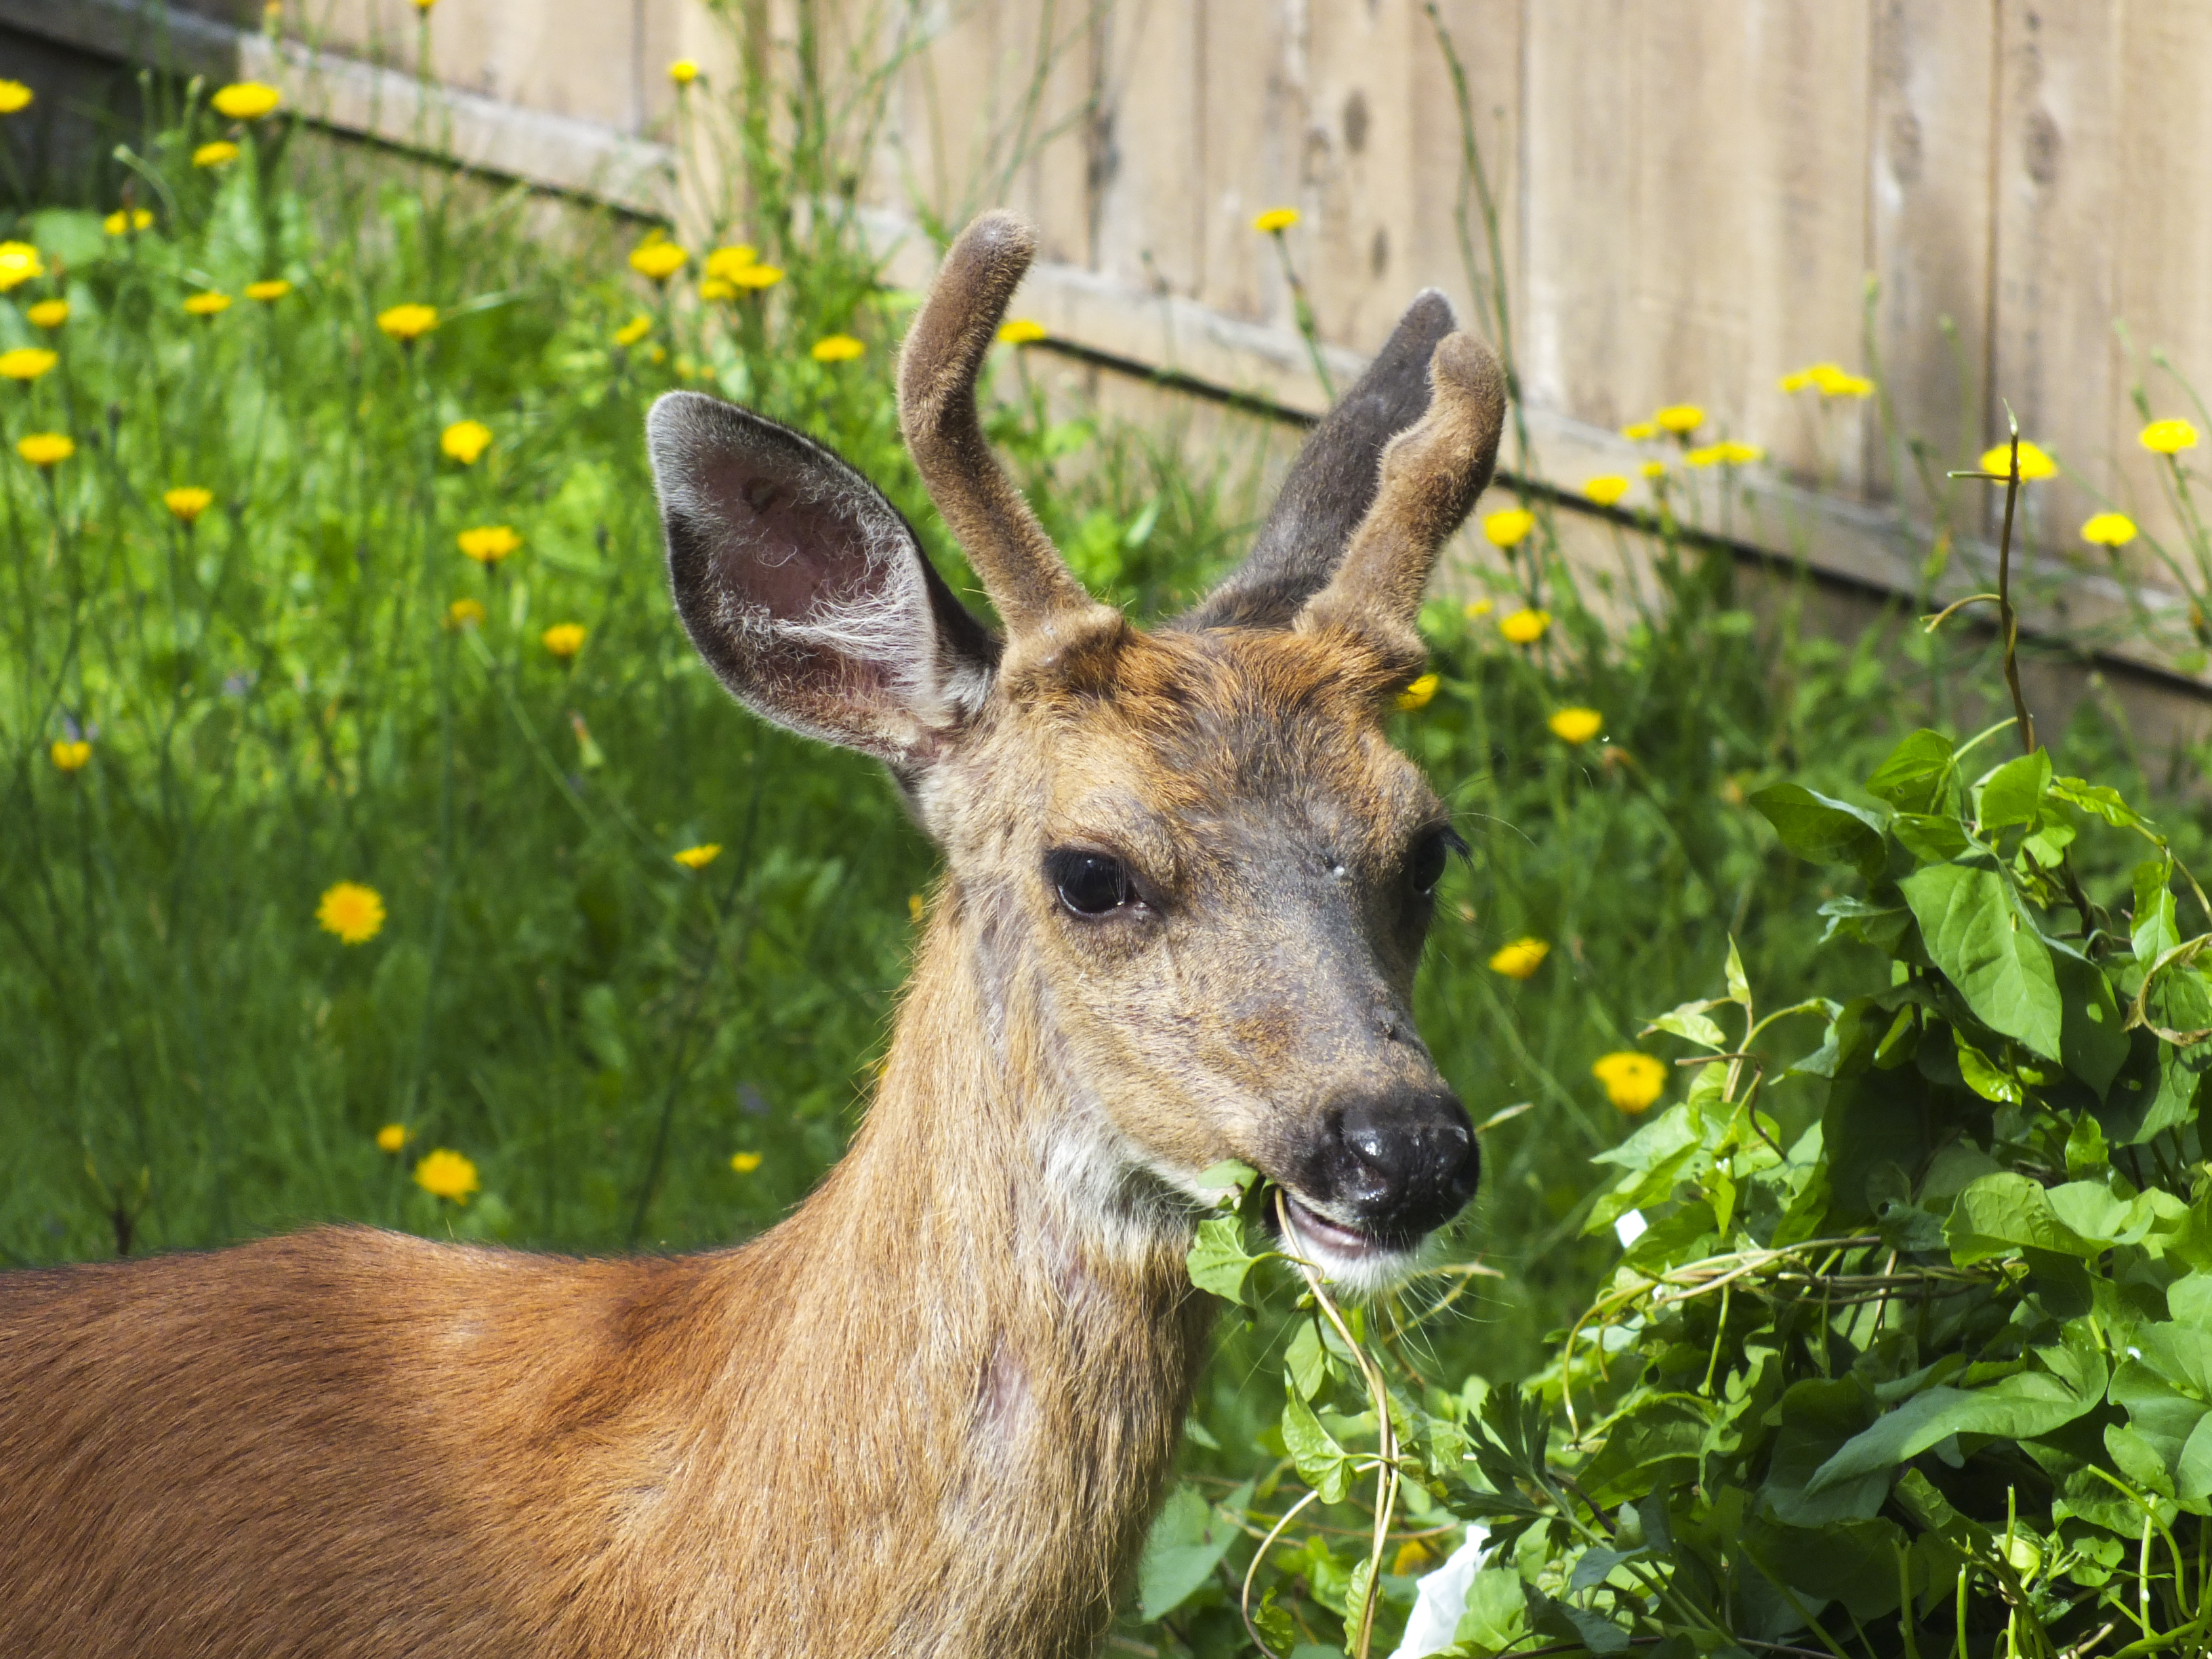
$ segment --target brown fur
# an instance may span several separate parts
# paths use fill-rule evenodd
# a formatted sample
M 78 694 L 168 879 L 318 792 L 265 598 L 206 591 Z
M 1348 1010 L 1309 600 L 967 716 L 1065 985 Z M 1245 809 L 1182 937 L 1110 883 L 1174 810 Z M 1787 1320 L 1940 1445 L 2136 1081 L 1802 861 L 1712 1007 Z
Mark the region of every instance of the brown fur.
M 205 1255 L 0 1277 L 0 1656 L 676 1659 L 838 1654 L 1071 1659 L 1094 1649 L 1125 1583 L 1179 1441 L 1209 1316 L 1184 1273 L 1200 1171 L 1235 1156 L 1274 1176 L 1292 1193 L 1329 1103 L 1357 1091 L 1436 1082 L 1407 1004 L 1427 901 L 1408 892 L 1407 847 L 1435 835 L 1443 810 L 1416 769 L 1385 742 L 1378 718 L 1402 673 L 1401 580 L 1372 617 L 1345 607 L 1326 627 L 1202 627 L 1146 635 L 1087 599 L 1080 610 L 1008 605 L 999 583 L 1049 595 L 1056 584 L 1002 568 L 994 582 L 1009 615 L 1029 614 L 1003 660 L 952 617 L 868 494 L 840 479 L 834 456 L 764 435 L 758 418 L 679 402 L 655 441 L 708 481 L 686 496 L 662 486 L 685 621 L 738 694 L 774 717 L 886 758 L 907 786 L 947 864 L 873 1107 L 847 1157 L 787 1223 L 738 1249 L 673 1260 L 568 1261 L 331 1228 Z M 1158 901 L 1143 916 L 1073 917 L 1039 872 L 1051 848 L 1110 850 Z M 1467 480 L 1386 474 L 1369 520 L 1443 533 Z M 1280 592 L 1322 589 L 1326 571 L 1280 572 Z M 994 325 L 1010 280 L 967 313 Z M 744 564 L 747 548 L 768 545 L 774 581 Z M 869 629 L 804 629 L 862 612 Z

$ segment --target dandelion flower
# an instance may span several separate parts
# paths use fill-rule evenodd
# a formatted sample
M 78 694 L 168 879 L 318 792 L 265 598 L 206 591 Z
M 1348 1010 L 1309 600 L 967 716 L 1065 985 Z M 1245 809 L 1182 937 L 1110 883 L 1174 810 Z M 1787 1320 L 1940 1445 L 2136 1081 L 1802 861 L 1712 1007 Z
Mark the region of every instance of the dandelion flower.
M 1544 941 L 1532 937 L 1526 937 L 1503 946 L 1488 959 L 1488 965 L 1492 971 L 1509 978 L 1525 981 L 1534 975 L 1549 953 L 1551 946 Z
M 1603 717 L 1599 711 L 1584 707 L 1571 707 L 1559 709 L 1548 718 L 1547 726 L 1553 734 L 1567 744 L 1579 745 L 1596 736 L 1603 727 Z
M 698 290 L 699 297 L 702 300 L 711 301 L 725 301 L 733 298 L 738 291 L 735 286 L 725 279 L 709 276 L 700 283 Z
M 465 597 L 453 601 L 447 611 L 445 625 L 449 630 L 477 626 L 484 622 L 487 613 L 484 605 L 476 599 Z
M 580 650 L 586 635 L 586 629 L 580 623 L 565 623 L 553 625 L 544 631 L 540 640 L 545 649 L 555 657 L 566 661 L 574 659 Z
M 208 291 L 190 295 L 183 302 L 184 309 L 191 315 L 211 319 L 227 310 L 233 302 L 229 295 L 217 292 Z
M 278 278 L 257 280 L 246 285 L 242 291 L 247 298 L 259 303 L 269 304 L 290 294 L 293 286 L 289 280 Z
M 49 331 L 58 329 L 66 322 L 70 313 L 70 302 L 60 299 L 52 299 L 33 304 L 26 310 L 27 319 L 36 327 Z
M 1608 507 L 1616 504 L 1630 489 L 1630 480 L 1624 476 L 1607 474 L 1592 477 L 1585 481 L 1583 490 L 1586 498 L 1600 507 Z
M 726 279 L 737 288 L 757 291 L 771 287 L 783 279 L 785 273 L 781 268 L 764 264 L 747 264 L 730 275 Z
M 1044 340 L 1048 337 L 1048 331 L 1041 323 L 1028 318 L 1012 318 L 1002 324 L 997 332 L 997 338 L 1003 343 L 1018 345 Z
M 1753 464 L 1764 459 L 1766 452 L 1759 446 L 1733 440 L 1726 440 L 1714 447 L 1719 453 L 1719 459 L 1725 465 L 1738 465 Z
M 151 210 L 144 209 L 131 210 L 119 209 L 104 218 L 102 222 L 106 234 L 110 236 L 121 236 L 151 227 L 154 216 Z
M 1278 234 L 1297 225 L 1302 217 L 1300 211 L 1293 207 L 1279 207 L 1261 212 L 1251 222 L 1255 231 L 1265 234 Z
M 442 453 L 465 465 L 473 465 L 492 441 L 493 434 L 487 426 L 473 419 L 466 419 L 449 424 L 442 432 L 440 441 Z
M 733 1154 L 730 1161 L 731 1167 L 736 1173 L 749 1174 L 757 1170 L 763 1162 L 763 1155 L 757 1152 L 739 1152 Z
M 1722 458 L 1719 445 L 1711 445 L 1688 448 L 1682 456 L 1685 465 L 1692 468 L 1705 468 L 1717 464 Z
M 17 348 L 0 353 L 0 378 L 25 382 L 34 380 L 52 370 L 59 360 L 52 350 L 37 348 Z
M 1662 1062 L 1652 1056 L 1636 1051 L 1619 1051 L 1602 1055 L 1591 1067 L 1592 1075 L 1604 1086 L 1609 1103 L 1626 1115 L 1640 1115 L 1657 1101 L 1663 1091 L 1667 1070 Z
M 52 765 L 65 774 L 73 774 L 88 764 L 92 752 L 92 744 L 83 739 L 58 739 L 52 744 L 49 752 Z
M 672 856 L 675 861 L 691 870 L 700 870 L 714 860 L 722 849 L 719 843 L 703 843 L 676 852 Z
M 862 356 L 866 349 L 862 342 L 848 334 L 834 333 L 814 343 L 811 349 L 811 355 L 816 362 L 832 363 L 854 360 Z
M 435 307 L 427 304 L 410 302 L 392 307 L 379 313 L 375 320 L 378 328 L 390 337 L 403 343 L 410 343 L 437 326 L 440 316 Z
M 36 246 L 20 241 L 0 241 L 0 293 L 9 292 L 22 283 L 46 275 L 46 270 Z
M 1498 623 L 1499 631 L 1510 642 L 1520 645 L 1533 644 L 1542 637 L 1552 620 L 1547 611 L 1524 607 L 1502 618 Z
M 470 1195 L 482 1190 L 477 1166 L 465 1156 L 442 1147 L 427 1153 L 416 1164 L 412 1176 L 417 1185 L 434 1197 L 450 1200 L 458 1204 L 465 1204 Z
M 387 913 L 380 896 L 374 888 L 350 881 L 341 881 L 322 893 L 316 912 L 316 921 L 324 930 L 336 935 L 345 945 L 364 944 L 381 931 Z
M 55 433 L 32 433 L 19 440 L 16 446 L 19 455 L 30 465 L 42 469 L 51 467 L 72 456 L 76 449 L 74 441 L 67 435 Z
M 2114 548 L 2124 546 L 2136 537 L 2138 528 L 2130 518 L 2118 512 L 2102 512 L 2093 516 L 2083 524 L 2080 532 L 2083 540 L 2091 544 Z
M 2057 475 L 2057 463 L 2045 452 L 2032 441 L 2023 441 L 2019 444 L 2019 475 L 2023 483 L 2048 478 Z M 1984 452 L 1980 459 L 1981 471 L 1998 475 L 2000 481 L 2008 476 L 2010 463 L 2010 446 L 2006 444 L 1993 447 Z
M 386 1153 L 396 1154 L 413 1138 L 411 1132 L 402 1124 L 390 1123 L 380 1127 L 375 1135 L 375 1143 L 380 1149 Z
M 1682 435 L 1694 430 L 1705 422 L 1705 412 L 1701 407 L 1685 404 L 1662 408 L 1653 416 L 1653 422 L 1660 428 L 1673 434 Z
M 738 271 L 754 264 L 757 259 L 757 250 L 750 245 L 737 244 L 722 246 L 710 251 L 704 258 L 703 270 L 707 276 L 727 281 L 732 279 Z
M 922 895 L 918 892 L 909 895 L 908 902 L 910 921 L 916 924 L 921 923 L 926 913 L 926 902 Z
M 194 486 L 179 486 L 165 491 L 161 499 L 166 507 L 177 520 L 188 526 L 195 522 L 214 501 L 214 493 L 208 489 Z
M 698 79 L 701 69 L 696 61 L 689 58 L 680 58 L 669 64 L 667 71 L 670 80 L 680 88 L 688 86 Z
M 263 83 L 246 82 L 223 86 L 211 96 L 210 104 L 216 112 L 230 119 L 241 121 L 258 119 L 273 112 L 282 101 L 282 94 L 278 89 Z
M 664 283 L 685 264 L 689 257 L 687 250 L 670 240 L 650 239 L 632 250 L 628 261 L 633 270 L 657 283 Z
M 1780 377 L 1778 382 L 1779 389 L 1786 393 L 1793 393 L 1812 385 L 1812 371 L 1808 369 L 1790 372 Z
M 1824 398 L 1851 398 L 1863 399 L 1870 397 L 1875 389 L 1875 383 L 1869 378 L 1844 371 L 1832 364 L 1817 365 L 1812 374 L 1812 382 Z
M 0 80 L 0 115 L 13 114 L 29 106 L 34 100 L 33 91 L 24 83 L 12 80 Z
M 474 526 L 459 533 L 456 544 L 465 556 L 483 565 L 494 566 L 519 549 L 522 539 L 509 526 Z
M 209 169 L 222 167 L 236 161 L 241 153 L 239 145 L 230 141 L 219 140 L 204 143 L 195 149 L 191 158 L 191 164 L 195 168 Z
M 1402 711 L 1412 712 L 1426 707 L 1435 696 L 1440 682 L 1438 674 L 1428 672 L 1413 681 L 1395 697 L 1395 706 Z
M 1656 435 L 1657 428 L 1651 422 L 1636 422 L 1621 428 L 1621 435 L 1633 441 L 1642 441 L 1652 439 Z
M 1494 609 L 1493 600 L 1483 599 L 1467 603 L 1463 607 L 1463 616 L 1470 622 L 1490 615 Z
M 1493 545 L 1501 549 L 1510 549 L 1527 538 L 1534 526 L 1534 516 L 1525 508 L 1513 508 L 1489 514 L 1483 520 L 1484 535 Z
M 1668 469 L 1665 462 L 1655 459 L 1642 464 L 1638 470 L 1641 476 L 1648 480 L 1656 481 L 1665 477 Z
M 2139 441 L 2145 448 L 2161 454 L 2172 455 L 2197 446 L 2199 435 L 2194 426 L 2185 419 L 2166 418 L 2152 422 L 2144 428 L 2139 435 Z
M 648 317 L 641 313 L 635 316 L 615 332 L 613 338 L 617 346 L 626 348 L 634 345 L 651 331 L 652 322 Z

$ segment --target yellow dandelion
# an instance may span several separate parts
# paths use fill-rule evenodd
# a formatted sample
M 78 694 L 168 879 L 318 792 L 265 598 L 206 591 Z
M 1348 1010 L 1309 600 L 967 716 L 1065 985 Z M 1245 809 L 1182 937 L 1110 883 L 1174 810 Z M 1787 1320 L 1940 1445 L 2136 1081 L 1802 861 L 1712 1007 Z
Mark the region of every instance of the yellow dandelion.
M 1255 231 L 1265 234 L 1278 234 L 1299 224 L 1302 215 L 1295 207 L 1279 207 L 1261 212 L 1251 222 Z
M 472 419 L 465 419 L 448 425 L 442 430 L 440 441 L 441 453 L 465 465 L 473 465 L 493 441 L 493 433 L 483 423 Z
M 24 83 L 10 79 L 0 79 L 0 115 L 13 114 L 29 106 L 34 100 L 33 91 Z
M 543 647 L 555 657 L 564 661 L 573 659 L 580 652 L 586 636 L 586 629 L 580 623 L 565 623 L 553 625 L 545 629 L 541 636 Z
M 687 87 L 699 78 L 700 68 L 696 61 L 688 58 L 680 58 L 669 64 L 667 71 L 670 80 L 679 87 Z
M 1559 709 L 1548 718 L 1547 726 L 1553 734 L 1567 744 L 1579 745 L 1597 736 L 1603 727 L 1603 717 L 1599 711 L 1584 707 L 1571 707 Z
M 1551 617 L 1547 611 L 1525 607 L 1499 619 L 1498 630 L 1509 641 L 1520 645 L 1533 644 L 1542 637 L 1550 624 Z
M 471 527 L 459 533 L 456 544 L 465 556 L 488 567 L 495 565 L 518 550 L 521 544 L 520 537 L 507 525 Z
M 24 282 L 43 276 L 46 272 L 35 246 L 20 241 L 0 241 L 0 293 L 7 293 Z
M 215 500 L 212 490 L 198 486 L 180 486 L 166 490 L 161 498 L 165 507 L 177 520 L 188 526 L 195 522 Z
M 702 300 L 711 301 L 725 301 L 733 298 L 738 290 L 727 280 L 717 277 L 708 277 L 700 283 L 698 290 L 699 297 Z
M 1533 529 L 1535 522 L 1533 514 L 1523 508 L 1512 508 L 1490 514 L 1484 518 L 1482 526 L 1485 536 L 1491 544 L 1501 549 L 1510 549 L 1527 538 Z
M 811 355 L 815 361 L 825 363 L 841 362 L 856 359 L 862 356 L 866 349 L 862 342 L 848 334 L 834 333 L 814 343 L 811 349 Z
M 440 320 L 435 307 L 418 302 L 409 302 L 390 307 L 380 313 L 375 319 L 378 328 L 390 337 L 404 344 L 411 343 L 434 328 Z
M 477 1166 L 467 1157 L 448 1149 L 436 1148 L 418 1161 L 412 1176 L 416 1184 L 434 1197 L 465 1204 L 470 1195 L 482 1190 Z
M 1633 441 L 1644 441 L 1654 438 L 1657 433 L 1657 428 L 1652 422 L 1646 421 L 1629 423 L 1621 428 L 1621 435 Z
M 1657 1058 L 1636 1051 L 1618 1051 L 1603 1055 L 1591 1066 L 1591 1074 L 1604 1086 L 1609 1103 L 1626 1115 L 1638 1115 L 1648 1109 L 1662 1094 L 1668 1069 Z
M 703 268 L 706 276 L 727 281 L 732 279 L 738 272 L 755 264 L 757 255 L 757 249 L 749 245 L 738 244 L 719 247 L 709 252 L 705 258 Z
M 745 264 L 726 278 L 734 286 L 739 289 L 757 291 L 773 286 L 782 280 L 786 273 L 782 268 L 763 264 Z
M 121 236 L 148 228 L 153 222 L 154 216 L 149 209 L 119 210 L 106 216 L 102 222 L 105 233 L 110 236 Z
M 909 895 L 908 901 L 910 920 L 915 924 L 921 924 L 926 913 L 927 906 L 923 895 L 918 892 Z
M 1502 947 L 1488 959 L 1488 965 L 1492 971 L 1509 978 L 1525 981 L 1534 975 L 1549 953 L 1551 946 L 1544 941 L 1532 937 L 1525 937 Z
M 70 313 L 70 302 L 60 299 L 52 299 L 33 304 L 26 309 L 25 317 L 34 326 L 49 331 L 58 329 L 67 321 Z
M 1664 478 L 1668 471 L 1666 463 L 1655 459 L 1642 464 L 1638 469 L 1640 475 L 1647 480 L 1656 481 Z
M 376 1133 L 374 1139 L 379 1149 L 389 1154 L 398 1154 L 413 1138 L 412 1132 L 399 1123 L 390 1123 L 380 1127 Z
M 1000 342 L 1018 345 L 1037 342 L 1048 338 L 1048 332 L 1042 324 L 1032 319 L 1024 317 L 1009 319 L 998 330 L 997 337 Z
M 486 607 L 477 599 L 465 597 L 451 602 L 446 614 L 445 625 L 449 630 L 479 626 L 486 620 Z
M 1806 388 L 1813 383 L 1813 371 L 1809 369 L 1794 371 L 1780 377 L 1778 382 L 1779 389 L 1787 393 L 1792 393 Z
M 1426 707 L 1433 698 L 1440 684 L 1439 676 L 1434 672 L 1427 672 L 1413 680 L 1395 698 L 1395 706 L 1402 711 L 1412 712 Z
M 757 1170 L 763 1162 L 763 1155 L 757 1152 L 739 1152 L 732 1155 L 729 1166 L 736 1172 L 741 1174 L 750 1174 Z
M 293 284 L 288 280 L 278 278 L 257 280 L 246 285 L 243 290 L 246 297 L 258 303 L 270 304 L 292 292 Z
M 651 318 L 641 313 L 616 331 L 612 339 L 618 347 L 626 348 L 635 344 L 651 331 L 652 324 Z
M 1586 498 L 1600 507 L 1609 507 L 1619 502 L 1630 489 L 1631 481 L 1624 476 L 1609 474 L 1595 476 L 1586 480 L 1583 488 Z
M 18 441 L 16 447 L 19 456 L 35 467 L 48 468 L 70 458 L 76 449 L 74 441 L 65 434 L 47 432 L 28 434 Z
M 58 355 L 52 350 L 36 348 L 17 348 L 0 353 L 0 378 L 25 382 L 33 381 L 52 370 L 58 362 Z
M 1875 383 L 1869 378 L 1848 372 L 1832 363 L 1815 365 L 1808 373 L 1811 382 L 1825 398 L 1863 398 L 1870 397 L 1875 389 Z
M 661 238 L 647 240 L 631 251 L 628 262 L 633 270 L 657 283 L 664 283 L 676 273 L 689 259 L 688 251 L 675 242 Z
M 322 893 L 315 915 L 319 925 L 349 946 L 366 943 L 381 931 L 386 920 L 386 908 L 380 895 L 371 887 L 350 881 L 340 881 Z
M 211 96 L 210 104 L 217 112 L 230 119 L 241 121 L 258 119 L 273 112 L 282 102 L 282 94 L 278 89 L 263 83 L 246 82 L 223 86 Z
M 1726 440 L 1713 447 L 1718 451 L 1718 458 L 1723 464 L 1735 465 L 1753 464 L 1764 459 L 1765 453 L 1762 447 L 1734 440 Z
M 195 168 L 209 169 L 222 167 L 236 161 L 241 153 L 239 144 L 227 140 L 218 140 L 202 144 L 194 149 L 191 158 L 191 164 Z
M 2054 460 L 2035 443 L 2023 440 L 2019 446 L 2019 475 L 2023 483 L 2048 478 L 2057 475 L 2057 466 Z M 1984 452 L 1980 459 L 1980 470 L 1997 475 L 2002 479 L 2008 474 L 2010 465 L 2010 445 L 1994 446 Z
M 51 761 L 56 768 L 65 774 L 72 774 L 82 769 L 88 764 L 92 753 L 92 744 L 83 739 L 58 739 L 51 744 L 49 751 Z
M 702 843 L 679 851 L 672 855 L 674 861 L 695 872 L 704 867 L 716 858 L 722 849 L 719 843 Z
M 1463 607 L 1463 617 L 1471 622 L 1490 615 L 1494 609 L 1494 602 L 1487 598 L 1468 602 Z
M 2178 418 L 2166 418 L 2152 422 L 2141 431 L 2138 441 L 2146 449 L 2170 456 L 2198 445 L 2198 432 L 2190 422 Z
M 1705 422 L 1705 411 L 1698 406 L 1686 404 L 1664 407 L 1655 413 L 1652 422 L 1661 429 L 1677 435 L 1686 434 L 1694 430 Z
M 2093 516 L 2083 523 L 2080 532 L 2083 540 L 2091 544 L 2116 548 L 2125 545 L 2137 535 L 2137 527 L 2129 517 L 2118 512 L 2102 512 Z
M 1720 445 L 1711 445 L 1689 448 L 1684 453 L 1683 459 L 1686 465 L 1694 468 L 1705 468 L 1717 464 L 1723 459 Z
M 210 291 L 193 294 L 184 300 L 183 307 L 187 313 L 197 317 L 211 318 L 228 310 L 233 302 L 228 295 Z

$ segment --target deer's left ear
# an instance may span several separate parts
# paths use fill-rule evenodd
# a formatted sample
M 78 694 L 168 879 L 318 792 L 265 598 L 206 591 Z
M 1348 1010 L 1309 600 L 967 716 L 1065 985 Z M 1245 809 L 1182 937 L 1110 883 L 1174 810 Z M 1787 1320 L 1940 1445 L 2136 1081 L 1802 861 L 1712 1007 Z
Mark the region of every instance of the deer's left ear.
M 878 757 L 909 782 L 925 769 L 982 701 L 999 654 L 999 643 L 956 599 L 933 569 L 902 516 L 864 477 L 834 453 L 789 428 L 698 393 L 674 392 L 656 401 L 646 422 L 675 602 L 691 640 L 726 685 L 755 712 L 794 731 Z

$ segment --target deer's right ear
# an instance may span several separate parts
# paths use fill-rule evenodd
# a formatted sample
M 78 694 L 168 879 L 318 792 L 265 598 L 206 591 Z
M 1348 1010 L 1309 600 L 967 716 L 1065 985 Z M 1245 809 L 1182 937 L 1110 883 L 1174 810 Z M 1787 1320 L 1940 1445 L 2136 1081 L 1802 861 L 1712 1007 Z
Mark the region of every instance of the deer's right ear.
M 828 448 L 784 426 L 699 393 L 666 393 L 653 404 L 646 424 L 676 606 L 696 647 L 727 687 L 753 711 L 793 730 L 875 756 L 911 782 L 944 748 L 984 699 L 1000 645 L 939 578 L 903 517 L 863 476 Z

